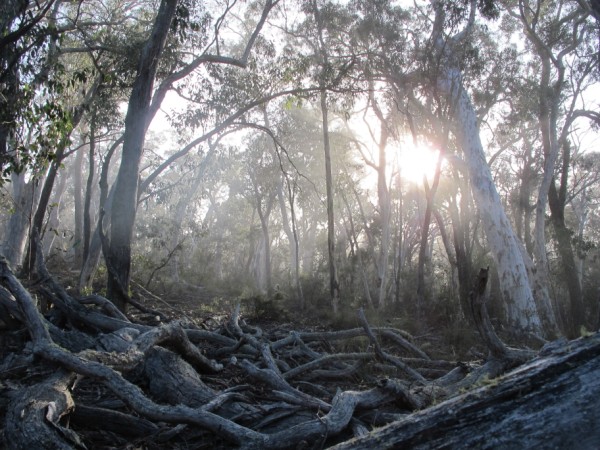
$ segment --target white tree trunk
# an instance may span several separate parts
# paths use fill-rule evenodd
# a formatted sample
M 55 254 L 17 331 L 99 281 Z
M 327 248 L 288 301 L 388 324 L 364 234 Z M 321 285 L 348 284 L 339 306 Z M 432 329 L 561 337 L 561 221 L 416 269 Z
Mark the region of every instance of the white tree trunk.
M 62 199 L 66 186 L 66 180 L 68 176 L 64 171 L 60 173 L 60 178 L 53 195 L 51 210 L 49 213 L 48 222 L 45 228 L 44 239 L 44 253 L 47 257 L 51 254 L 57 233 L 58 228 L 60 224 L 60 211 Z
M 541 334 L 541 325 L 539 315 L 530 285 L 526 266 L 520 250 L 520 244 L 505 213 L 486 160 L 480 137 L 476 114 L 466 91 L 462 84 L 460 71 L 452 68 L 442 70 L 438 79 L 438 89 L 450 99 L 456 122 L 455 134 L 466 158 L 473 195 L 479 209 L 490 250 L 495 262 L 510 325 L 520 330 Z
M 15 269 L 23 263 L 23 258 L 28 235 L 30 223 L 38 201 L 40 191 L 37 187 L 41 184 L 32 179 L 25 181 L 25 173 L 17 174 L 13 172 L 11 175 L 11 185 L 13 192 L 13 211 L 8 222 L 5 232 L 5 238 L 2 247 L 2 252 L 11 267 Z
M 78 290 L 83 291 L 91 287 L 96 273 L 102 252 L 101 243 L 99 232 L 99 220 L 98 220 L 90 241 L 90 245 L 87 257 L 82 266 L 79 278 Z M 110 214 L 112 210 L 112 204 L 114 196 L 114 185 L 113 185 L 103 208 L 105 212 L 103 227 L 105 234 L 110 226 Z

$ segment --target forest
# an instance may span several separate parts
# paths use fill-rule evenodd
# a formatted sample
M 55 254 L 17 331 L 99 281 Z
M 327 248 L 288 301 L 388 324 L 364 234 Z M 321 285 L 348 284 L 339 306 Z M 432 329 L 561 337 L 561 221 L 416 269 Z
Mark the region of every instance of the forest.
M 600 133 L 600 1 L 591 0 L 2 0 L 0 11 L 0 444 L 9 448 L 449 448 L 600 448 L 600 406 L 589 399 L 600 393 Z

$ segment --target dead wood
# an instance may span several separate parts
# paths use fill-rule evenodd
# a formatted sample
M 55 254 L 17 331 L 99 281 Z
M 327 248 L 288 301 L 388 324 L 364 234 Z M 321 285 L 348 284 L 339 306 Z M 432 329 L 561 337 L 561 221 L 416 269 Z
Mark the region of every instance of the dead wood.
M 416 371 L 410 367 L 400 359 L 382 350 L 381 346 L 374 335 L 368 323 L 362 307 L 359 311 L 359 318 L 367 335 L 371 341 L 376 355 L 383 360 L 399 368 L 412 378 L 414 380 L 421 382 L 426 382 L 425 378 Z
M 0 261 L 0 302 L 16 325 L 28 333 L 17 332 L 21 343 L 0 354 L 0 375 L 6 379 L 5 388 L 0 384 L 0 418 L 5 424 L 4 441 L 8 448 L 17 447 L 16 436 L 24 435 L 19 426 L 28 428 L 52 437 L 52 448 L 70 448 L 99 441 L 109 446 L 144 445 L 151 442 L 160 448 L 215 446 L 266 449 L 328 446 L 355 436 L 364 436 L 374 427 L 408 417 L 459 392 L 460 388 L 505 370 L 506 362 L 517 363 L 511 356 L 526 353 L 495 352 L 486 363 L 469 374 L 471 365 L 432 359 L 415 345 L 410 335 L 398 329 L 371 327 L 362 312 L 358 312 L 362 327 L 350 330 L 301 332 L 277 329 L 269 331 L 245 323 L 237 307 L 228 319 L 211 330 L 197 328 L 194 323 L 173 321 L 154 326 L 137 322 L 115 311 L 106 298 L 76 299 L 57 283 L 45 268 L 42 256 L 36 259 L 42 277 L 35 289 L 55 307 L 42 316 L 32 296 L 16 279 L 4 261 Z M 26 412 L 31 419 L 24 425 L 16 424 L 24 407 L 39 396 L 39 407 Z M 44 380 L 39 374 L 48 372 L 50 367 L 59 369 L 64 378 Z M 19 448 L 45 448 L 33 439 Z M 53 401 L 51 420 L 44 416 Z M 75 376 L 78 381 L 75 389 L 70 389 Z
M 8 406 L 5 421 L 5 439 L 11 448 L 27 450 L 32 449 L 60 449 L 85 448 L 78 435 L 71 430 L 61 424 L 61 420 L 69 414 L 74 407 L 74 403 L 68 388 L 73 382 L 75 378 L 74 374 L 68 372 L 60 371 L 46 380 L 32 386 L 24 388 L 12 394 L 13 399 Z
M 149 436 L 155 435 L 162 430 L 159 426 L 148 420 L 118 411 L 108 409 L 89 406 L 82 404 L 78 404 L 71 415 L 71 422 L 80 429 L 85 429 L 100 430 L 104 432 L 116 433 L 124 436 L 130 438 Z
M 574 448 L 586 450 L 600 448 L 600 403 L 596 400 L 600 394 L 600 333 L 590 337 L 567 343 L 497 379 L 488 379 L 484 386 L 397 421 L 364 437 L 332 447 L 338 450 L 401 448 L 422 449 L 445 448 L 471 448 L 486 449 L 509 448 Z

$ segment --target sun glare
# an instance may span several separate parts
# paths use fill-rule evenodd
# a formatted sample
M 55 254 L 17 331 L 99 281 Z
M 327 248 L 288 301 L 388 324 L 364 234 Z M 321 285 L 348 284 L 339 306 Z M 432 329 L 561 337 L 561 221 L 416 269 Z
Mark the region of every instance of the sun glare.
M 404 144 L 400 150 L 398 163 L 400 170 L 400 174 L 401 178 L 410 182 L 421 185 L 424 175 L 431 184 L 434 177 L 439 151 L 432 149 L 425 145 L 415 145 L 411 144 Z

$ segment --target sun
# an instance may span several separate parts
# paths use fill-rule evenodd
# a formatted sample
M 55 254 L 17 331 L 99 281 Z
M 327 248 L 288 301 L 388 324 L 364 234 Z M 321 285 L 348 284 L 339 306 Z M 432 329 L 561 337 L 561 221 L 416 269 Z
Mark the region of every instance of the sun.
M 421 185 L 424 177 L 426 177 L 429 183 L 432 183 L 436 168 L 437 163 L 439 156 L 439 151 L 431 148 L 425 144 L 416 144 L 404 142 L 399 151 L 398 162 L 399 170 L 401 179 L 405 180 L 414 184 Z

